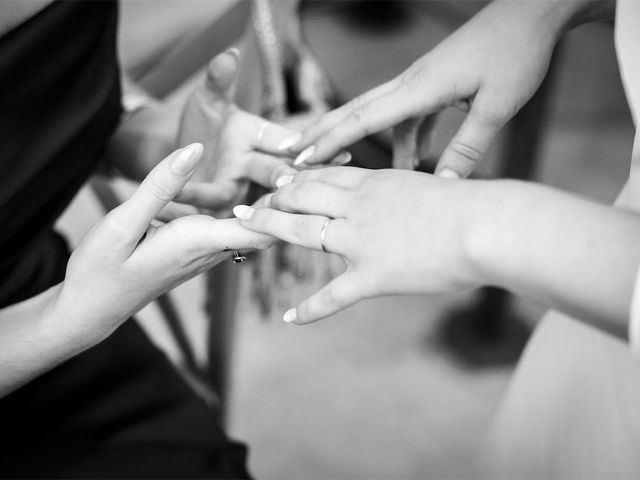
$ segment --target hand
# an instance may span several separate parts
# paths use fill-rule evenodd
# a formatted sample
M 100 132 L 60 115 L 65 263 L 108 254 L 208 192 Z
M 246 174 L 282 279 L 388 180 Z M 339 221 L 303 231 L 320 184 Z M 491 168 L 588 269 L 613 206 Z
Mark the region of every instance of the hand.
M 279 183 L 291 182 L 282 186 L 266 199 L 267 208 L 237 206 L 234 211 L 244 227 L 308 248 L 321 250 L 321 233 L 325 222 L 330 219 L 325 232 L 325 244 L 327 251 L 340 255 L 347 263 L 346 271 L 315 294 L 285 314 L 285 321 L 306 324 L 332 314 L 362 299 L 378 295 L 447 292 L 476 286 L 479 280 L 467 256 L 468 229 L 475 217 L 475 207 L 482 203 L 482 196 L 477 194 L 477 183 L 443 179 L 422 173 L 393 170 L 370 170 L 347 167 L 331 167 L 300 172 L 294 177 L 281 179 Z
M 394 127 L 394 164 L 412 165 L 416 163 L 425 147 L 430 129 L 430 116 L 447 107 L 455 107 L 468 112 L 467 117 L 442 154 L 436 169 L 437 174 L 449 177 L 467 177 L 488 149 L 492 140 L 509 119 L 524 105 L 537 89 L 545 75 L 560 28 L 550 24 L 553 15 L 544 15 L 549 2 L 493 2 L 399 76 L 325 115 L 321 120 L 287 142 L 289 152 L 308 165 L 324 163 L 344 148 L 370 134 Z
M 238 109 L 232 99 L 238 64 L 238 53 L 236 49 L 231 49 L 213 59 L 208 67 L 206 81 L 195 90 L 187 101 L 182 117 L 178 137 L 179 145 L 196 141 L 205 143 L 205 156 L 192 180 L 176 200 L 212 211 L 224 210 L 242 200 L 247 193 L 250 183 L 254 182 L 270 189 L 275 187 L 275 180 L 283 175 L 295 173 L 288 158 L 278 155 L 277 146 L 295 132 Z
M 156 297 L 230 256 L 229 249 L 248 250 L 266 248 L 274 242 L 272 238 L 243 229 L 236 219 L 219 220 L 203 215 L 193 215 L 180 218 L 157 228 L 149 225 L 157 213 L 182 190 L 192 174 L 202 153 L 202 145 L 194 144 L 172 154 L 156 166 L 146 178 L 131 198 L 109 213 L 91 229 L 73 253 L 68 264 L 66 276 L 56 300 L 54 309 L 62 325 L 88 343 L 96 343 L 108 335 L 120 324 Z

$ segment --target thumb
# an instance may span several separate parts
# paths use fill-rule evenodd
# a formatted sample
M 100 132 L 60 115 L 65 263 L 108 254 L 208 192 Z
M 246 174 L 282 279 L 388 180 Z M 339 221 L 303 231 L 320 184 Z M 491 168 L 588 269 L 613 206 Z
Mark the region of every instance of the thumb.
M 284 322 L 300 325 L 311 323 L 338 312 L 357 302 L 363 298 L 361 286 L 356 280 L 356 275 L 349 270 L 344 273 L 333 280 L 317 292 L 300 303 L 297 308 L 293 308 L 286 312 L 284 316 Z
M 223 100 L 231 103 L 233 96 L 233 92 L 238 71 L 239 55 L 239 50 L 236 48 L 232 48 L 213 58 L 208 65 L 205 86 L 207 93 L 213 100 Z
M 470 175 L 487 152 L 494 138 L 503 126 L 505 122 L 501 120 L 497 120 L 478 113 L 477 109 L 472 108 L 457 132 L 442 154 L 436 168 L 435 175 L 447 178 L 464 178 Z

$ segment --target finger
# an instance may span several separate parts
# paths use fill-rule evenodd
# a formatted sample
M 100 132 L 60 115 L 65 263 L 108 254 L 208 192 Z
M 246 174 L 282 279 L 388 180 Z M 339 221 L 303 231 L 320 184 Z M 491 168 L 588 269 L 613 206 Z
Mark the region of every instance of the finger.
M 492 119 L 478 113 L 478 109 L 473 107 L 456 134 L 446 148 L 441 156 L 435 171 L 436 175 L 448 178 L 465 178 L 473 171 L 484 156 L 489 148 L 492 141 L 503 125 L 502 121 Z
M 320 240 L 322 231 L 327 217 L 315 215 L 303 215 L 287 213 L 269 208 L 255 209 L 245 205 L 238 205 L 233 210 L 234 214 L 241 219 L 241 225 L 251 230 L 269 235 L 290 243 L 314 250 L 323 250 Z M 345 241 L 345 220 L 341 219 L 331 220 L 325 231 L 325 245 L 328 251 L 340 254 L 344 253 Z
M 297 170 L 290 166 L 285 159 L 266 154 L 254 153 L 246 163 L 244 177 L 245 178 L 270 189 L 275 188 L 277 179 L 284 176 L 297 174 Z
M 161 162 L 150 172 L 130 198 L 107 215 L 109 223 L 116 226 L 116 230 L 121 234 L 126 234 L 124 240 L 135 245 L 147 229 L 150 223 L 163 208 L 180 193 L 192 174 L 203 152 L 203 144 L 195 143 L 175 152 L 174 152 Z
M 232 180 L 226 181 L 216 181 L 215 183 L 199 182 L 188 183 L 180 193 L 176 196 L 175 200 L 181 203 L 201 208 L 214 210 L 227 207 L 229 203 L 233 200 L 238 191 L 237 184 Z
M 233 89 L 238 72 L 239 52 L 237 48 L 232 48 L 214 57 L 208 65 L 206 79 L 206 89 L 210 99 L 214 101 L 218 100 L 227 103 L 231 102 L 233 98 Z
M 255 132 L 253 139 L 252 148 L 277 155 L 283 155 L 283 153 L 279 148 L 283 141 L 297 133 L 296 131 L 278 124 L 266 120 L 257 116 L 248 114 L 245 120 L 251 124 L 251 129 Z
M 355 274 L 348 271 L 333 280 L 317 292 L 299 304 L 297 308 L 292 309 L 286 312 L 284 316 L 284 320 L 289 323 L 293 323 L 297 325 L 303 325 L 311 323 L 336 313 L 354 304 L 362 299 L 359 282 L 357 282 Z
M 196 207 L 189 205 L 178 203 L 174 201 L 169 203 L 160 211 L 156 217 L 156 219 L 162 222 L 167 223 L 175 219 L 185 216 L 192 215 L 200 213 Z
M 364 105 L 377 98 L 394 90 L 398 83 L 398 79 L 393 79 L 370 90 L 360 95 L 342 106 L 327 113 L 319 120 L 302 131 L 299 135 L 290 138 L 289 145 L 284 146 L 287 151 L 292 154 L 297 154 L 316 142 L 318 138 L 337 125 L 344 120 L 357 105 Z
M 355 167 L 328 167 L 324 168 L 300 171 L 296 175 L 281 177 L 275 182 L 279 188 L 288 183 L 317 182 L 326 183 L 337 187 L 341 187 L 347 189 L 352 189 L 357 187 L 371 174 L 371 170 Z
M 317 182 L 296 182 L 284 186 L 275 191 L 267 200 L 267 207 L 286 212 L 319 215 L 334 218 L 343 218 L 351 202 L 352 192 L 340 187 Z
M 156 258 L 175 258 L 179 256 L 187 263 L 226 251 L 240 250 L 242 251 L 261 250 L 269 247 L 276 242 L 275 238 L 241 227 L 239 219 L 217 219 L 204 215 L 192 215 L 176 219 L 171 222 L 156 229 L 151 237 L 146 239 L 131 257 L 135 259 L 150 255 Z
M 399 88 L 363 105 L 354 106 L 348 116 L 337 125 L 326 132 L 310 147 L 302 152 L 296 161 L 304 157 L 304 164 L 311 165 L 321 163 L 334 156 L 343 149 L 361 139 L 390 127 L 418 114 L 429 113 L 436 107 L 427 103 L 424 107 L 419 104 L 416 99 L 406 88 Z
M 400 123 L 393 128 L 392 137 L 393 167 L 399 169 L 412 170 L 417 164 L 419 159 L 417 155 L 417 140 L 418 128 L 420 124 L 420 118 L 411 118 Z

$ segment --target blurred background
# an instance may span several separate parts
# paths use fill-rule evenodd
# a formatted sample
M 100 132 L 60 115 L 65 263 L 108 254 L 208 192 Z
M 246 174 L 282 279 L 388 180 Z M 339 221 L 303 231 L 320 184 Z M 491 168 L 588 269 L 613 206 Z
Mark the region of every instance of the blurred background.
M 436 297 L 385 298 L 366 301 L 320 323 L 304 327 L 287 326 L 279 319 L 289 305 L 277 302 L 268 322 L 252 298 L 247 266 L 224 266 L 212 272 L 220 279 L 216 285 L 199 277 L 172 292 L 168 298 L 177 311 L 170 322 L 165 307 L 152 304 L 138 316 L 146 331 L 184 373 L 187 380 L 216 408 L 220 408 L 231 435 L 251 445 L 250 468 L 257 478 L 456 478 L 472 476 L 475 454 L 479 451 L 528 335 L 544 311 L 542 306 L 492 290 Z M 547 83 L 525 113 L 506 128 L 477 174 L 484 178 L 508 176 L 542 182 L 608 203 L 613 201 L 627 174 L 634 130 L 618 76 L 611 24 L 592 24 L 571 32 L 560 44 Z M 323 98 L 329 106 L 337 105 L 399 73 L 487 3 L 477 1 L 316 1 L 272 0 L 273 30 L 278 33 L 289 112 L 314 108 L 303 88 L 318 77 L 299 66 L 311 58 L 321 77 Z M 121 3 L 120 58 L 127 73 L 151 94 L 170 102 L 180 102 L 200 78 L 208 59 L 232 45 L 240 46 L 243 58 L 237 101 L 252 112 L 264 112 L 265 60 L 259 40 L 261 24 L 253 9 L 265 2 L 245 0 L 126 0 Z M 58 225 L 75 243 L 104 212 L 104 205 L 88 185 L 78 196 Z M 355 163 L 374 168 L 389 166 L 388 137 L 379 135 L 353 147 Z M 433 156 L 420 166 L 427 172 L 463 117 L 453 110 L 440 116 L 433 134 Z M 292 281 L 287 302 L 295 302 L 311 291 L 313 285 Z M 216 288 L 233 292 L 235 301 L 222 303 Z M 298 94 L 290 93 L 297 81 Z

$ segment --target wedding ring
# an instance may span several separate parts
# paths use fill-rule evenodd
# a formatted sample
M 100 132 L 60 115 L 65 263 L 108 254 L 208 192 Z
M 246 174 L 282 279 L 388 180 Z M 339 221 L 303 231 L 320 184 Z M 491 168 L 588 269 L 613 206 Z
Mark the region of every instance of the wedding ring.
M 266 129 L 270 126 L 271 122 L 265 120 L 259 129 L 257 135 L 257 144 L 260 149 L 264 149 L 264 143 L 263 145 L 264 136 Z
M 321 228 L 320 233 L 320 244 L 323 252 L 328 253 L 330 253 L 329 252 L 326 247 L 326 235 L 328 226 L 331 221 L 331 219 L 326 219 Z
M 232 259 L 234 264 L 238 264 L 243 263 L 246 261 L 246 256 L 242 255 L 238 250 L 233 250 L 233 257 Z

